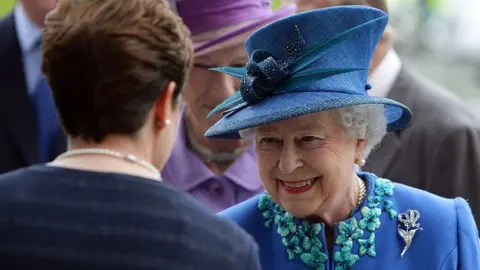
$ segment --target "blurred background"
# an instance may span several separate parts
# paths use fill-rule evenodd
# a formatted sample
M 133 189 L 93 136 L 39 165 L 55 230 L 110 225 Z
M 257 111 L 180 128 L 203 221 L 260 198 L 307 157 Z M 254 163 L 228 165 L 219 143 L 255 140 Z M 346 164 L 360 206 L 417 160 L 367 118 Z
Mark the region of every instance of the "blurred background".
M 478 14 L 480 10 L 480 0 L 388 0 L 391 15 L 390 20 L 397 33 L 396 49 L 403 59 L 426 76 L 443 85 L 461 97 L 475 110 L 480 114 L 480 18 Z
M 480 114 L 480 15 L 480 0 L 389 0 L 390 20 L 397 33 L 396 51 L 400 54 L 405 62 L 438 83 L 445 86 L 462 98 L 476 111 Z M 10 11 L 16 0 L 0 0 L 0 17 Z M 275 8 L 282 4 L 282 0 L 273 0 Z
M 12 8 L 15 2 L 15 0 L 0 0 L 0 17 L 4 15 L 9 12 Z

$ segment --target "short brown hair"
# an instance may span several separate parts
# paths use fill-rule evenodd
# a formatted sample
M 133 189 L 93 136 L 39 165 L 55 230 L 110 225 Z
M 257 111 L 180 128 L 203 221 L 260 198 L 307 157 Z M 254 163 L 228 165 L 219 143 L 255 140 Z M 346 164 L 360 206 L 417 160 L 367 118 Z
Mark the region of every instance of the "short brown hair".
M 43 37 L 43 70 L 51 86 L 55 101 L 62 125 L 66 133 L 73 137 L 80 137 L 89 141 L 101 142 L 108 134 L 134 135 L 145 123 L 148 114 L 168 82 L 173 81 L 177 84 L 175 98 L 181 94 L 191 63 L 193 53 L 190 33 L 176 14 L 170 9 L 166 0 L 61 0 L 55 10 L 47 15 Z

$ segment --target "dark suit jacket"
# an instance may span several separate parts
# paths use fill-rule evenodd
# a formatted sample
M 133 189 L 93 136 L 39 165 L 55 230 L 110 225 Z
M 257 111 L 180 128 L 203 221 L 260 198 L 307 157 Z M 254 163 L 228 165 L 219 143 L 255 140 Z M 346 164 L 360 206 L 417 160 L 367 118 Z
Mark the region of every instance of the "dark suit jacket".
M 408 106 L 413 112 L 413 120 L 409 127 L 399 132 L 387 135 L 378 148 L 370 156 L 364 170 L 386 178 L 428 191 L 449 198 L 460 196 L 468 200 L 475 216 L 477 224 L 480 224 L 480 119 L 470 112 L 462 102 L 452 94 L 415 73 L 403 68 L 392 89 L 389 98 L 400 102 Z
M 22 167 L 38 163 L 38 155 L 36 133 L 36 124 L 33 106 L 28 95 L 25 79 L 24 72 L 22 55 L 15 28 L 14 14 L 10 14 L 0 20 L 0 173 L 13 170 Z M 55 151 L 57 155 L 65 150 L 66 143 L 65 136 L 59 131 L 56 141 Z

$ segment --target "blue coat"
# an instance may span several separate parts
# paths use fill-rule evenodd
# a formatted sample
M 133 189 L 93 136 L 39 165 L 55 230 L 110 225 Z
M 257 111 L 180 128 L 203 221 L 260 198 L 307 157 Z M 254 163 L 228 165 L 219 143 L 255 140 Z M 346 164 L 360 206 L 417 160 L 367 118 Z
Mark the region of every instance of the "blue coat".
M 352 217 L 336 225 L 333 252 L 329 253 L 326 244 L 323 224 L 312 224 L 293 217 L 273 202 L 267 194 L 262 194 L 230 208 L 219 214 L 237 223 L 255 238 L 260 248 L 260 257 L 263 270 L 332 269 L 338 270 L 347 269 L 387 269 L 391 270 L 402 269 L 419 269 L 423 270 L 438 269 L 480 269 L 480 245 L 477 228 L 470 209 L 465 199 L 446 199 L 427 192 L 383 179 L 368 173 L 359 173 L 360 177 L 366 181 L 368 190 L 368 197 L 353 213 Z M 402 257 L 402 255 L 408 236 L 413 236 L 411 244 Z

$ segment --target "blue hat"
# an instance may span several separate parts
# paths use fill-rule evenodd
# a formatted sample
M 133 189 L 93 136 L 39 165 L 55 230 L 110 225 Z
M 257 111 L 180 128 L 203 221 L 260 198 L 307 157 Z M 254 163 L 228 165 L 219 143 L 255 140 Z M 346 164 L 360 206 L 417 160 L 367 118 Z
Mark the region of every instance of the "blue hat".
M 225 67 L 212 69 L 241 79 L 240 90 L 216 107 L 209 115 L 223 110 L 223 118 L 206 131 L 205 136 L 212 138 L 240 138 L 239 130 L 246 129 L 321 111 L 343 107 L 364 104 L 384 104 L 388 132 L 404 128 L 412 118 L 411 112 L 405 105 L 386 98 L 369 96 L 367 92 L 370 88 L 367 82 L 369 68 L 373 52 L 387 24 L 387 14 L 377 9 L 363 6 L 338 6 L 301 13 L 279 20 L 264 27 L 255 32 L 246 40 L 245 47 L 250 59 L 244 68 Z

